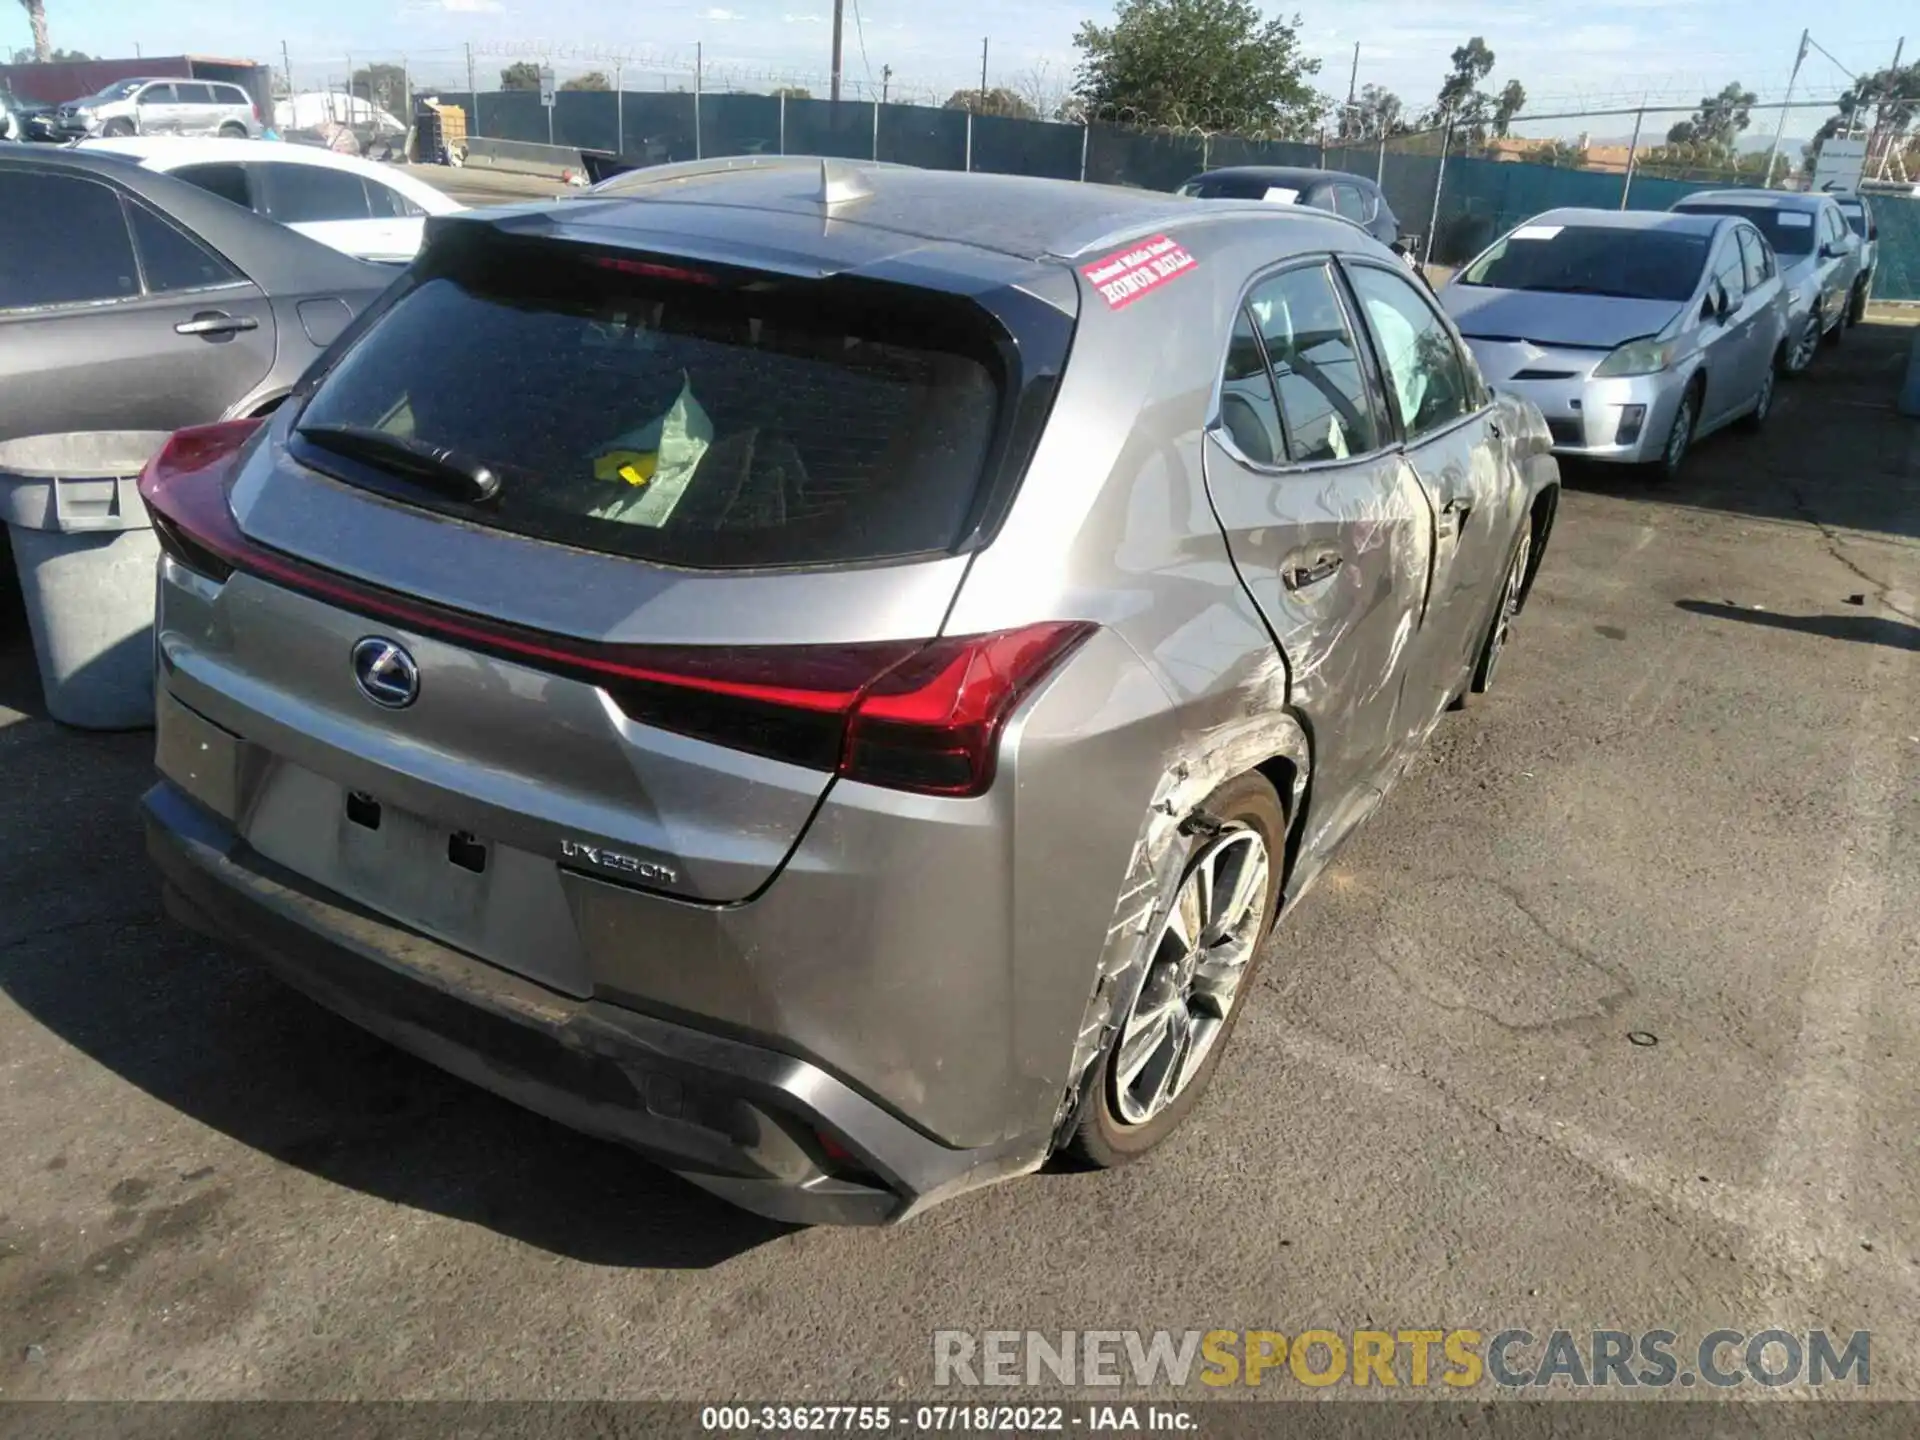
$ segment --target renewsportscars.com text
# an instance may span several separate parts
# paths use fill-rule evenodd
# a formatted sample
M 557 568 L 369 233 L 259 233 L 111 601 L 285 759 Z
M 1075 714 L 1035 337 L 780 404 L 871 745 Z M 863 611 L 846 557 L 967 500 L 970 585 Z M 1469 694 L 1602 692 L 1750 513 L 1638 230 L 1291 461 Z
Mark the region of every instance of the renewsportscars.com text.
M 1822 1330 L 1715 1330 L 1689 1343 L 1673 1330 L 1550 1330 L 1410 1329 L 1334 1331 L 1330 1330 L 1084 1331 L 936 1331 L 932 1337 L 935 1386 L 1216 1387 L 1258 1387 L 1269 1384 L 1374 1388 L 1639 1389 L 1870 1385 L 1871 1332 L 1859 1331 L 1840 1338 Z

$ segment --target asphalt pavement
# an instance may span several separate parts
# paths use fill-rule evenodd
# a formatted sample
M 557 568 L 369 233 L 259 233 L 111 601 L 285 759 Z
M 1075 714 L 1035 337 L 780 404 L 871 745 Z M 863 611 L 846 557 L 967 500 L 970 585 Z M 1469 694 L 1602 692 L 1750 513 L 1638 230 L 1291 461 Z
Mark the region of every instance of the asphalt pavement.
M 1873 1395 L 1920 1397 L 1920 632 L 1920 427 L 1892 410 L 1910 331 L 1881 323 L 1856 332 L 1783 396 L 1765 436 L 1710 439 L 1678 484 L 1573 470 L 1552 548 L 1494 695 L 1443 722 L 1426 754 L 1279 934 L 1215 1084 L 1184 1133 L 1156 1157 L 1116 1173 L 1046 1173 L 963 1198 L 895 1230 L 789 1230 L 731 1210 L 625 1152 L 569 1133 L 398 1054 L 159 917 L 132 810 L 149 774 L 150 737 L 79 735 L 41 719 L 17 614 L 0 621 L 0 1394 L 6 1397 L 925 1398 L 935 1329 L 1352 1328 L 1871 1330 Z

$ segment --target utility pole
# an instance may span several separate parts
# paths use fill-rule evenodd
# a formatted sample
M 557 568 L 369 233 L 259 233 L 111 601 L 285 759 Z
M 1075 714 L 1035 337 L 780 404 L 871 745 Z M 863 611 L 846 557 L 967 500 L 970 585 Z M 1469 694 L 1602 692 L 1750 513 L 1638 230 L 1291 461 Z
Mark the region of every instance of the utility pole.
M 1635 124 L 1626 162 L 1620 208 L 1624 212 L 1628 207 L 1628 202 L 1645 114 L 1644 108 L 1636 112 Z
M 1808 53 L 1810 42 L 1810 31 L 1803 29 L 1796 58 L 1789 81 L 1785 98 L 1782 103 L 1775 136 L 1770 150 L 1765 182 L 1765 188 L 1772 188 L 1774 165 L 1778 155 L 1794 87 L 1800 69 Z
M 832 41 L 830 99 L 836 103 L 840 100 L 842 83 L 844 0 L 834 0 L 832 24 Z
M 1894 149 L 1893 136 L 1890 132 L 1886 138 L 1886 142 L 1875 178 L 1885 180 L 1887 165 Z M 1897 43 L 1891 70 L 1896 73 L 1899 69 L 1904 50 L 1904 36 Z M 1883 97 L 1876 119 L 1876 130 L 1880 129 L 1879 120 L 1884 115 L 1885 102 Z
M 481 134 L 479 115 L 479 105 L 471 42 L 465 44 L 468 98 L 472 109 L 470 120 L 470 133 L 476 136 Z
M 696 65 L 694 95 L 695 101 L 694 124 L 695 159 L 703 159 L 701 121 L 701 111 L 703 107 L 703 42 L 696 42 Z
M 1360 42 L 1355 43 L 1346 108 L 1342 118 L 1341 135 L 1344 140 L 1352 132 L 1357 96 L 1357 74 L 1360 52 Z
M 980 113 L 984 113 L 986 105 L 987 90 L 988 50 L 990 37 L 983 37 L 981 77 L 979 108 Z
M 283 62 L 283 74 L 290 105 L 294 94 L 294 86 L 289 53 L 287 43 L 283 40 L 282 44 Z
M 890 87 L 891 66 L 883 63 L 882 82 L 882 104 L 888 103 Z

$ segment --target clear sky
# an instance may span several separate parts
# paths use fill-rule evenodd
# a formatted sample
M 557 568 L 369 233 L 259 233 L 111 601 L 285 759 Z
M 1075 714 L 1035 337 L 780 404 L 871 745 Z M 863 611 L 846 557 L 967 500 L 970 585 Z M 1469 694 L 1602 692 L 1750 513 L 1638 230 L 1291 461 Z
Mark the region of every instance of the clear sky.
M 559 74 L 610 67 L 594 55 L 640 55 L 639 70 L 691 71 L 696 42 L 713 88 L 765 88 L 771 74 L 823 91 L 830 50 L 830 0 L 416 0 L 258 0 L 231 6 L 200 0 L 46 0 L 54 44 L 103 55 L 194 53 L 245 56 L 279 64 L 284 41 L 301 87 L 345 78 L 348 62 L 406 57 L 413 73 L 448 87 L 464 83 L 466 45 L 472 44 L 483 86 L 512 58 L 553 52 Z M 1902 16 L 1912 31 L 1906 59 L 1920 58 L 1920 8 L 1884 0 L 1826 0 L 1815 7 L 1778 0 L 1609 0 L 1580 4 L 1517 0 L 1303 0 L 1299 5 L 1267 6 L 1269 14 L 1301 13 L 1304 48 L 1323 62 L 1319 87 L 1344 95 L 1355 42 L 1360 44 L 1359 81 L 1386 85 L 1415 107 L 1431 103 L 1453 47 L 1480 34 L 1498 56 L 1492 84 L 1520 78 L 1536 112 L 1630 104 L 1644 94 L 1684 103 L 1735 78 L 1773 100 L 1784 90 L 1802 25 L 1840 64 L 1812 52 L 1800 80 L 1803 92 L 1830 97 L 1847 83 L 1845 69 L 1877 68 L 1891 61 Z M 937 98 L 979 81 L 981 37 L 991 37 L 987 68 L 995 84 L 1042 76 L 1054 88 L 1069 84 L 1075 60 L 1072 39 L 1083 19 L 1110 20 L 1107 0 L 847 0 L 846 77 L 853 85 L 879 87 L 883 66 L 891 65 L 893 98 Z M 0 2 L 0 49 L 26 45 L 30 36 L 22 7 Z M 1805 111 L 1789 122 L 1789 133 L 1811 133 L 1820 116 Z M 1624 128 L 1608 119 L 1590 126 L 1597 135 Z M 1588 128 L 1554 123 L 1541 133 Z

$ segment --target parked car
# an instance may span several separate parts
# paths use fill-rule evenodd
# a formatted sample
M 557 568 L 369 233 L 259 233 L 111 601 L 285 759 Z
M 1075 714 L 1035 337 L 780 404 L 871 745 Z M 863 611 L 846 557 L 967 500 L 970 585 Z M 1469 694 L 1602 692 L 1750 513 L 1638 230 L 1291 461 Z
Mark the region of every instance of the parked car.
M 1695 441 L 1739 419 L 1758 429 L 1768 418 L 1789 334 L 1785 294 L 1776 259 L 1756 226 L 1739 218 L 1563 208 L 1542 214 L 1509 232 L 1458 272 L 1439 293 L 1491 384 L 1531 399 L 1546 417 L 1557 453 L 1613 463 L 1650 464 L 1671 478 Z
M 1307 168 L 1258 166 L 1212 169 L 1184 183 L 1177 193 L 1199 199 L 1232 199 L 1303 205 L 1333 211 L 1360 225 L 1382 243 L 1405 255 L 1399 223 L 1376 181 L 1356 174 Z
M 0 140 L 23 142 L 47 138 L 45 131 L 53 107 L 23 98 L 13 92 L 4 80 L 0 78 Z
M 1823 337 L 1839 340 L 1857 303 L 1863 309 L 1861 247 L 1835 201 L 1827 195 L 1754 190 L 1703 191 L 1686 197 L 1671 207 L 1672 213 L 1739 216 L 1758 227 L 1776 252 L 1788 292 L 1791 340 L 1785 370 L 1790 375 L 1799 375 L 1813 362 Z
M 1844 194 L 1835 196 L 1835 202 L 1853 233 L 1860 241 L 1861 275 L 1852 292 L 1853 299 L 1848 311 L 1848 324 L 1858 324 L 1864 317 L 1877 267 L 1879 233 L 1877 220 L 1871 203 L 1864 195 Z
M 0 437 L 97 429 L 163 430 L 263 412 L 283 399 L 309 364 L 395 276 L 391 268 L 361 263 L 175 179 L 74 149 L 10 147 L 0 156 L 0 340 Z
M 463 207 L 432 186 L 399 169 L 318 148 L 278 142 L 132 138 L 81 142 L 81 150 L 125 156 L 147 169 L 167 173 L 296 230 L 339 251 L 371 262 L 406 263 L 419 251 L 426 216 L 452 213 Z
M 1153 1149 L 1195 1105 L 1247 994 L 1266 932 L 1379 799 L 1454 698 L 1490 685 L 1547 540 L 1559 480 L 1536 409 L 1486 392 L 1450 323 L 1387 248 L 1308 208 L 1188 204 L 1160 194 L 1004 176 L 739 159 L 615 176 L 587 199 L 434 218 L 415 266 L 270 422 L 184 432 L 141 481 L 161 538 L 158 783 L 144 801 L 150 848 L 176 916 L 251 949 L 310 994 L 398 1044 L 549 1115 L 640 1147 L 710 1192 L 788 1220 L 879 1223 L 1069 1151 L 1111 1165 Z M 1252 428 L 1219 403 L 1237 385 Z
M 72 140 L 92 136 L 175 135 L 232 138 L 258 138 L 264 131 L 257 103 L 241 86 L 232 83 L 171 78 L 131 78 L 117 81 L 91 96 L 60 105 L 54 115 L 54 129 L 59 140 Z

